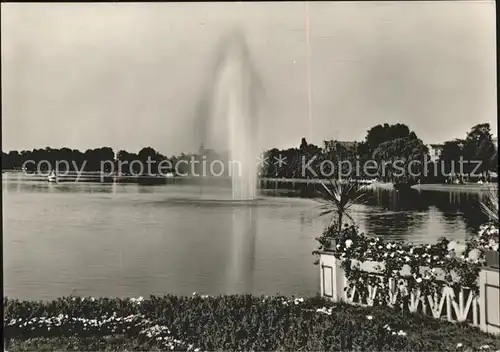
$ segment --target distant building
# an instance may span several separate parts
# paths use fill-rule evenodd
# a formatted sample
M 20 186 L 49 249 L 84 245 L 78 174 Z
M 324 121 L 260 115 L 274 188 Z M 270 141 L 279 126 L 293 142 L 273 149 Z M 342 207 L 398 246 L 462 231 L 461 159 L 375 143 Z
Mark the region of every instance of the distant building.
M 438 161 L 440 157 L 443 149 L 443 144 L 428 144 L 427 146 L 429 151 L 429 155 L 432 162 Z
M 358 146 L 359 142 L 353 141 L 343 141 L 331 140 L 329 141 L 324 141 L 324 149 L 331 150 L 335 150 L 338 146 L 347 150 L 351 150 L 356 151 Z
M 336 141 L 336 143 L 340 144 L 342 146 L 347 149 L 356 149 L 359 143 L 360 142 L 354 141 Z

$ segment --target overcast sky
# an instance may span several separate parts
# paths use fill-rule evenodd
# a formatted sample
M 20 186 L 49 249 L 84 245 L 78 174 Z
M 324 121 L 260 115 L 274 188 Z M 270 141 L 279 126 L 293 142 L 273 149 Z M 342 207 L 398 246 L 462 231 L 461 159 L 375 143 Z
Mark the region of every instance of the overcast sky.
M 406 123 L 427 144 L 464 136 L 475 123 L 489 122 L 497 134 L 496 81 L 495 3 L 491 1 L 455 2 L 320 2 L 304 3 L 139 3 L 1 4 L 2 93 L 2 130 L 3 150 L 68 146 L 82 150 L 104 146 L 135 151 L 145 146 L 151 146 L 167 155 L 196 150 L 201 141 L 196 129 L 196 114 L 203 88 L 207 86 L 220 37 L 236 26 L 245 34 L 253 63 L 260 76 L 265 94 L 261 106 L 262 120 L 259 135 L 263 148 L 298 146 L 303 135 L 318 145 L 325 139 L 362 140 L 370 127 L 380 123 Z M 306 37 L 307 16 L 310 24 L 310 42 Z M 309 87 L 308 56 L 311 70 Z

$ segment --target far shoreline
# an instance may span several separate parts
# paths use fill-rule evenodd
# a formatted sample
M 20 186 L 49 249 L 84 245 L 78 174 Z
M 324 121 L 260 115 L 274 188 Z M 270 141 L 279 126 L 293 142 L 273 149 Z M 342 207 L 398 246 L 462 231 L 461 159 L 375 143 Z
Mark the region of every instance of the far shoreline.
M 413 185 L 411 188 L 420 191 L 444 191 L 442 192 L 451 191 L 474 192 L 488 191 L 498 183 L 487 183 L 481 184 L 471 183 L 469 184 L 421 184 Z
M 100 183 L 104 184 L 123 183 L 127 184 L 142 183 L 141 180 L 146 184 L 151 180 L 153 184 L 172 184 L 189 182 L 199 178 L 191 176 L 177 177 L 131 176 L 122 175 L 117 177 L 116 175 L 110 176 L 105 176 L 101 179 L 95 172 L 86 172 L 77 180 L 76 176 L 70 175 L 61 177 L 59 183 Z M 447 192 L 451 191 L 466 192 L 479 192 L 488 191 L 498 183 L 495 182 L 479 184 L 475 183 L 461 184 L 453 184 L 427 183 L 412 185 L 411 189 L 418 191 L 436 191 Z M 325 179 L 318 179 L 314 178 L 310 179 L 298 178 L 273 178 L 259 177 L 258 182 L 261 189 L 286 189 L 289 187 L 294 188 L 301 185 L 313 186 L 326 181 Z M 390 182 L 376 182 L 363 185 L 369 189 L 375 189 L 394 190 L 394 185 Z M 28 181 L 46 181 L 47 177 L 44 175 L 31 174 L 27 177 L 20 178 Z M 20 170 L 3 170 L 3 179 L 7 179 L 8 174 L 21 174 Z M 208 179 L 217 180 L 222 180 L 229 179 L 229 177 L 215 177 Z

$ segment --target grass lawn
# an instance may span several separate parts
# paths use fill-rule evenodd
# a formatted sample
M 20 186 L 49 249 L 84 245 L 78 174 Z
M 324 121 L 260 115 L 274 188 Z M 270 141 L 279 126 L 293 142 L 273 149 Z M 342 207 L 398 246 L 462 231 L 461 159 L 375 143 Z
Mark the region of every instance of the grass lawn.
M 48 302 L 21 301 L 5 299 L 4 336 L 7 351 L 50 350 L 68 351 L 181 350 L 205 351 L 212 350 L 252 350 L 256 351 L 283 350 L 291 351 L 300 350 L 415 351 L 435 351 L 500 350 L 500 338 L 483 333 L 475 328 L 460 324 L 455 324 L 415 314 L 405 313 L 385 307 L 358 307 L 345 304 L 334 304 L 318 297 L 303 299 L 280 297 L 259 297 L 248 295 L 239 295 L 212 297 L 196 295 L 190 297 L 168 296 L 145 299 L 101 299 L 70 297 Z

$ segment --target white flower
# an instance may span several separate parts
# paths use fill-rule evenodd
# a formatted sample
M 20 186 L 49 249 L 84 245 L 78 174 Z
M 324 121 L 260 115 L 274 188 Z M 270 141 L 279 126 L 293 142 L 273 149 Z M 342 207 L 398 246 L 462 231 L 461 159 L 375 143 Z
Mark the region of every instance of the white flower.
M 480 251 L 478 249 L 474 249 L 469 252 L 469 254 L 468 259 L 472 261 L 478 260 L 480 256 Z
M 372 320 L 373 318 L 373 316 L 369 315 L 365 317 L 369 320 Z
M 350 248 L 352 245 L 353 241 L 349 239 L 348 238 L 345 242 L 345 244 L 346 248 Z
M 447 250 L 450 251 L 454 251 L 456 248 L 457 242 L 455 241 L 451 241 L 448 243 Z
M 497 245 L 498 245 L 498 241 L 494 239 L 490 239 L 488 245 L 493 248 Z
M 456 348 L 460 348 L 464 345 L 462 343 L 458 343 L 456 346 Z
M 410 260 L 411 259 L 407 256 L 404 257 L 404 258 L 406 262 L 409 262 Z
M 417 283 L 421 283 L 422 281 L 422 279 L 421 278 L 417 278 L 416 281 Z
M 331 315 L 332 313 L 332 308 L 327 309 L 326 307 L 322 307 L 324 308 L 320 308 L 316 310 L 316 312 L 321 313 L 328 314 L 326 315 Z
M 398 335 L 401 336 L 406 336 L 407 334 L 407 333 L 401 330 L 399 330 Z

